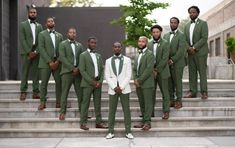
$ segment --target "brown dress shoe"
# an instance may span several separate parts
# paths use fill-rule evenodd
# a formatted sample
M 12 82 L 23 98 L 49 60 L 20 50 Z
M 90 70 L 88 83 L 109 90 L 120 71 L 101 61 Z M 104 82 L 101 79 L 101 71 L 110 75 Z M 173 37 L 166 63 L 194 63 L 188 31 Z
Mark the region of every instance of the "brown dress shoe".
M 21 92 L 20 99 L 22 101 L 26 99 L 27 93 L 25 92 Z
M 65 120 L 65 114 L 61 113 L 59 117 L 59 120 L 62 120 L 60 121 Z
M 86 130 L 90 130 L 89 129 L 85 124 L 81 124 L 80 127 L 80 129 Z
M 56 108 L 60 108 L 60 106 L 61 108 L 60 103 L 56 103 Z
M 32 96 L 33 99 L 40 99 L 40 96 L 38 94 L 34 93 Z
M 175 102 L 174 101 L 170 101 L 170 107 L 174 107 L 175 106 Z
M 134 128 L 143 128 L 144 124 L 140 123 L 142 124 L 134 125 Z
M 38 107 L 39 112 L 40 111 L 45 109 L 46 108 L 46 104 L 45 103 L 41 103 Z
M 187 93 L 184 97 L 185 98 L 196 98 L 196 94 L 194 94 L 191 92 Z
M 104 128 L 105 129 L 109 127 L 104 123 L 98 123 L 100 124 L 96 124 L 96 128 Z
M 164 112 L 162 118 L 163 119 L 168 119 L 169 117 L 169 112 Z
M 151 129 L 151 125 L 149 124 L 144 124 L 143 128 L 142 129 L 142 130 L 147 131 L 150 129 Z
M 177 109 L 179 109 L 183 107 L 182 104 L 182 102 L 180 101 L 176 101 L 175 104 L 174 108 Z
M 207 93 L 203 92 L 205 93 L 202 93 L 201 99 L 206 100 L 204 99 L 208 99 L 208 97 Z

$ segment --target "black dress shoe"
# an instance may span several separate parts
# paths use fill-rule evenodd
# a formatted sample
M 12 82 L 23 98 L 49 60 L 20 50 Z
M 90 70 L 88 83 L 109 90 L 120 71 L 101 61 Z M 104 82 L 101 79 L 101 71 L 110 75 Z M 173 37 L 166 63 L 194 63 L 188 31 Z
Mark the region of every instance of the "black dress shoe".
M 80 129 L 86 130 L 90 130 L 89 129 L 85 124 L 81 124 L 80 127 Z

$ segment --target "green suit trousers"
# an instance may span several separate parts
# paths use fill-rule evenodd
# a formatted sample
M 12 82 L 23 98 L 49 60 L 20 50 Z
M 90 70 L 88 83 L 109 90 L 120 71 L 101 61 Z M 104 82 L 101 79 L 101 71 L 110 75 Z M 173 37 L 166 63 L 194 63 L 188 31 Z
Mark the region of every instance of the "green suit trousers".
M 109 95 L 109 114 L 108 121 L 109 129 L 109 133 L 114 133 L 114 129 L 115 117 L 116 112 L 119 98 L 120 98 L 121 103 L 124 114 L 124 118 L 125 128 L 126 133 L 131 133 L 131 118 L 129 102 L 129 94 L 116 94 L 114 95 Z

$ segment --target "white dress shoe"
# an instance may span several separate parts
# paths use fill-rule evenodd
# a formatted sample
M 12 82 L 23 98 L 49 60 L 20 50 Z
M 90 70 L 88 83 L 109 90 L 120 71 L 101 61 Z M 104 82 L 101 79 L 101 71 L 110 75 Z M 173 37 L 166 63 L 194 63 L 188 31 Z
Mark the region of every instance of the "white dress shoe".
M 131 139 L 135 138 L 134 137 L 131 133 L 127 133 L 129 134 L 126 134 L 126 138 Z
M 114 138 L 114 134 L 110 133 L 108 133 L 106 137 L 106 139 L 110 139 Z

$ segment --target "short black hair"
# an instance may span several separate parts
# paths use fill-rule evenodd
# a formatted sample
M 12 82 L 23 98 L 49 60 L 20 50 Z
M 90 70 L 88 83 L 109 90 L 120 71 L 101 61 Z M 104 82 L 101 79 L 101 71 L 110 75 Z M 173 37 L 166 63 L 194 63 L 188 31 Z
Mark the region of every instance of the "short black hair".
M 173 17 L 169 19 L 171 20 L 170 21 L 173 19 L 177 20 L 177 21 L 179 25 L 180 21 L 177 17 Z
M 26 5 L 26 7 L 28 11 L 28 13 L 31 9 L 35 9 L 36 11 L 36 6 L 33 4 L 29 5 Z
M 156 28 L 160 30 L 162 33 L 163 28 L 159 25 L 156 25 L 152 26 L 150 30 L 151 30 L 152 33 L 152 30 Z
M 54 20 L 55 20 L 55 17 L 53 16 L 48 16 L 46 20 L 50 19 L 50 18 Z
M 192 6 L 188 8 L 188 13 L 189 13 L 191 9 L 195 9 L 199 15 L 200 11 L 200 9 L 196 6 Z
M 71 31 L 71 29 L 76 31 L 76 28 L 74 27 L 70 27 L 69 26 L 68 33 L 70 29 Z
M 92 36 L 88 38 L 88 42 L 93 39 L 97 41 L 97 38 L 94 36 Z

